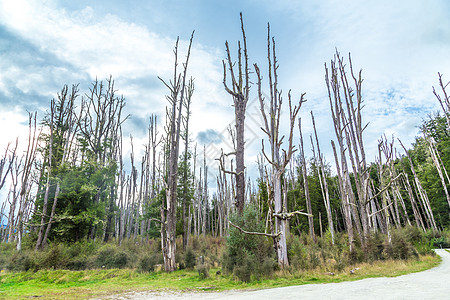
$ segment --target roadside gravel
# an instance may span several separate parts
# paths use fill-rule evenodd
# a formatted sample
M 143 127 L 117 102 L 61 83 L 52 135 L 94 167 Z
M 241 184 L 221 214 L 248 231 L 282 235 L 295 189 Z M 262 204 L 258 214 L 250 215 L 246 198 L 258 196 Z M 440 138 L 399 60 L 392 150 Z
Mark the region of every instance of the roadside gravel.
M 137 299 L 141 300 L 148 299 L 231 299 L 235 300 L 268 299 L 345 299 L 444 299 L 450 299 L 450 253 L 441 249 L 437 249 L 436 252 L 442 259 L 442 263 L 437 267 L 426 271 L 390 278 L 385 277 L 379 278 L 371 278 L 355 281 L 338 283 L 318 284 L 314 284 L 250 291 L 235 290 L 222 292 L 187 292 L 183 293 L 179 292 L 133 292 L 109 297 L 109 299 Z

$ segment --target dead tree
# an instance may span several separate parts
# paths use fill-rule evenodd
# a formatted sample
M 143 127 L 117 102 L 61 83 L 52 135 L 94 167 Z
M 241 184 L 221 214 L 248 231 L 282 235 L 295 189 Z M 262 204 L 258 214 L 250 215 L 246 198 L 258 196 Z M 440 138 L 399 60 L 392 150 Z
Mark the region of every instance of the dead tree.
M 450 195 L 447 186 L 446 178 L 448 182 L 448 175 L 444 165 L 441 166 L 441 160 L 439 154 L 436 147 L 434 139 L 427 133 L 427 129 L 424 127 L 422 130 L 425 139 L 428 145 L 428 149 L 430 153 L 430 155 L 440 178 L 443 189 L 446 196 L 447 201 L 450 207 Z M 446 177 L 445 179 L 444 175 L 444 171 L 447 176 Z
M 203 186 L 202 196 L 203 201 L 202 206 L 203 211 L 202 214 L 202 233 L 204 237 L 206 236 L 207 220 L 208 219 L 207 210 L 209 208 L 208 189 L 207 175 L 208 171 L 208 167 L 206 164 L 206 146 L 204 146 L 203 159 L 204 159 L 203 166 L 204 175 L 203 177 L 204 181 L 202 186 Z
M 418 197 L 421 201 L 419 202 L 422 206 L 424 212 L 426 216 L 426 220 L 429 225 L 429 226 L 433 231 L 437 231 L 438 230 L 435 222 L 434 217 L 428 197 L 426 192 L 423 188 L 420 182 L 416 172 L 411 158 L 408 151 L 406 149 L 400 140 L 398 138 L 398 140 L 400 144 L 404 150 L 409 161 L 412 174 L 413 174 L 414 180 L 415 185 L 414 186 Z
M 340 190 L 343 203 L 346 222 L 348 231 L 353 224 L 355 224 L 363 246 L 369 234 L 370 225 L 368 212 L 371 192 L 370 178 L 366 161 L 363 139 L 363 132 L 367 125 L 362 124 L 362 116 L 361 112 L 363 107 L 362 90 L 362 82 L 361 71 L 357 74 L 354 73 L 350 55 L 349 54 L 350 80 L 348 79 L 346 67 L 343 60 L 338 51 L 331 63 L 330 67 L 331 73 L 325 64 L 326 81 L 334 126 L 340 154 L 340 162 L 335 154 L 336 164 L 340 164 L 341 173 L 337 175 L 341 177 L 340 184 Z M 352 188 L 350 177 L 349 160 L 351 169 L 354 176 L 356 191 L 356 196 Z M 349 233 L 349 240 L 352 234 Z
M 389 174 L 385 175 L 388 171 L 386 167 L 388 163 L 388 160 L 384 165 L 382 158 L 382 149 L 384 143 L 380 142 L 378 148 L 379 152 L 378 165 L 378 175 L 380 183 L 380 191 L 382 200 L 381 203 L 382 206 L 380 210 L 373 212 L 373 214 L 379 213 L 383 212 L 385 221 L 389 245 L 391 245 L 391 215 L 390 210 L 392 203 L 388 203 L 388 198 L 389 200 L 387 189 L 387 183 L 386 181 Z
M 287 149 L 281 149 L 284 137 L 279 135 L 282 101 L 282 93 L 278 88 L 278 77 L 277 72 L 278 66 L 275 49 L 276 51 L 275 39 L 270 37 L 270 27 L 268 24 L 267 46 L 268 72 L 268 76 L 270 95 L 268 111 L 266 111 L 265 100 L 262 91 L 262 78 L 260 70 L 256 63 L 254 64 L 256 75 L 257 75 L 258 95 L 260 103 L 260 108 L 264 123 L 262 127 L 263 132 L 267 135 L 271 150 L 270 156 L 267 155 L 264 149 L 264 141 L 262 141 L 262 151 L 264 156 L 271 166 L 271 189 L 273 192 L 274 210 L 273 214 L 270 218 L 275 217 L 275 229 L 274 236 L 279 266 L 283 268 L 289 265 L 287 254 L 286 236 L 287 232 L 288 220 L 295 214 L 287 212 L 287 203 L 283 202 L 282 179 L 286 167 L 295 151 L 293 143 L 293 132 L 295 125 L 296 117 L 304 100 L 304 94 L 301 95 L 298 106 L 292 104 L 290 90 L 288 93 L 290 126 Z
M 235 113 L 236 143 L 234 151 L 236 158 L 236 169 L 234 173 L 236 184 L 236 200 L 235 204 L 239 214 L 242 214 L 245 201 L 245 165 L 244 160 L 245 140 L 244 136 L 245 128 L 245 118 L 246 108 L 249 96 L 249 69 L 248 62 L 247 45 L 242 14 L 241 12 L 240 16 L 242 36 L 243 36 L 243 50 L 241 47 L 241 42 L 238 40 L 238 61 L 237 68 L 232 60 L 229 47 L 228 42 L 225 43 L 227 56 L 226 62 L 223 60 L 223 73 L 224 71 L 223 83 L 226 91 L 232 96 Z M 231 81 L 231 88 L 227 83 L 227 69 L 229 70 L 229 74 Z
M 306 201 L 307 213 L 309 214 L 308 218 L 309 230 L 310 236 L 313 241 L 316 242 L 316 238 L 314 230 L 314 223 L 312 211 L 311 201 L 309 192 L 308 179 L 306 162 L 304 152 L 304 148 L 302 132 L 301 127 L 301 118 L 299 118 L 298 121 L 299 130 L 300 138 L 300 155 L 299 153 L 301 167 L 303 176 L 304 189 Z
M 405 170 L 403 170 L 402 177 L 402 183 L 405 189 L 408 193 L 408 196 L 410 200 L 415 220 L 416 224 L 417 227 L 423 229 L 421 230 L 426 230 L 425 224 L 423 220 L 422 215 L 420 212 L 420 209 L 414 196 L 414 194 L 411 185 L 409 181 L 408 176 Z
M 194 91 L 194 82 L 192 78 L 191 78 L 187 86 L 184 106 L 186 111 L 185 115 L 183 118 L 184 132 L 183 136 L 184 142 L 184 150 L 183 157 L 185 166 L 184 167 L 182 177 L 182 209 L 183 237 L 183 249 L 186 250 L 189 240 L 188 220 L 189 216 L 187 211 L 190 205 L 191 200 L 190 197 L 189 187 L 191 175 L 189 168 L 190 164 L 188 163 L 190 159 L 189 145 L 190 141 L 189 132 L 189 121 L 191 113 L 190 107 L 193 93 Z
M 50 126 L 49 141 L 48 152 L 47 173 L 47 177 L 45 187 L 45 191 L 42 210 L 41 222 L 38 234 L 37 242 L 36 243 L 35 250 L 37 250 L 41 247 L 44 234 L 45 225 L 47 210 L 49 194 L 50 186 L 50 179 L 52 175 L 52 170 L 53 148 L 53 125 L 54 115 L 55 103 L 52 99 L 50 110 L 50 121 L 49 128 Z
M 442 78 L 442 74 L 438 73 L 439 79 L 439 87 L 441 88 L 442 92 L 442 97 L 440 93 L 437 91 L 433 85 L 433 92 L 440 104 L 447 122 L 448 128 L 450 131 L 450 99 L 447 92 L 447 87 L 450 83 L 450 82 L 444 83 Z
M 14 167 L 16 163 L 18 158 L 17 156 L 18 138 L 16 138 L 14 149 L 10 149 L 11 143 L 8 143 L 3 156 L 0 161 L 0 190 L 2 189 L 7 179 L 8 175 L 12 175 L 13 170 L 14 172 Z M 7 216 L 4 214 L 7 203 L 10 198 L 11 192 L 9 192 L 6 200 L 2 203 L 2 207 L 0 216 L 0 220 L 3 220 L 3 216 Z M 0 237 L 0 241 L 5 241 L 7 236 L 6 232 L 9 227 L 3 228 L 3 224 L 4 223 L 0 222 L 1 230 L 2 235 Z M 15 208 L 11 209 L 12 206 L 10 202 L 9 209 L 9 216 L 6 218 L 9 222 L 9 219 L 14 216 L 14 212 Z M 8 222 L 6 226 L 10 226 L 12 224 Z
M 118 157 L 119 161 L 118 162 L 119 166 L 118 175 L 116 180 L 116 184 L 119 189 L 118 202 L 119 210 L 118 223 L 117 227 L 116 234 L 118 238 L 118 244 L 121 245 L 123 239 L 125 226 L 125 214 L 126 184 L 126 179 L 125 172 L 123 169 L 124 164 L 123 163 L 122 149 L 123 149 L 122 139 L 122 135 L 120 135 L 118 145 Z
M 330 200 L 327 180 L 326 178 L 324 162 L 321 152 L 317 132 L 313 113 L 311 110 L 311 115 L 314 132 L 317 149 L 319 165 L 318 170 L 318 175 L 325 206 L 327 212 L 327 216 L 330 234 L 332 240 L 332 244 L 334 244 L 334 225 L 332 216 Z M 314 144 L 311 136 L 311 141 L 313 152 L 314 150 Z
M 11 172 L 13 167 L 14 162 L 17 158 L 18 137 L 16 140 L 15 145 L 13 149 L 10 149 L 11 143 L 8 143 L 3 156 L 0 161 L 0 190 L 2 189 L 5 183 L 8 176 L 9 172 Z
M 168 159 L 166 182 L 165 181 L 166 191 L 166 207 L 161 209 L 161 222 L 162 246 L 164 261 L 165 271 L 170 272 L 174 271 L 176 268 L 175 254 L 176 250 L 176 215 L 177 193 L 177 179 L 180 134 L 181 126 L 181 121 L 183 104 L 185 100 L 185 95 L 187 71 L 191 48 L 194 32 L 191 35 L 185 62 L 183 64 L 183 73 L 178 73 L 178 38 L 177 40 L 174 52 L 175 58 L 173 79 L 168 83 L 159 78 L 170 91 L 170 94 L 166 97 L 169 102 L 169 108 L 167 112 L 167 134 L 166 143 Z
M 7 233 L 4 240 L 11 244 L 15 238 L 15 232 L 17 232 L 16 227 L 17 220 L 16 216 L 16 212 L 18 204 L 20 192 L 20 174 L 22 169 L 23 161 L 23 155 L 20 159 L 16 159 L 13 165 L 12 169 L 10 173 L 11 181 L 11 185 L 10 190 L 8 194 L 9 210 L 8 221 L 7 225 L 8 227 Z
M 33 116 L 30 112 L 29 117 L 29 131 L 28 144 L 23 165 L 21 172 L 21 176 L 20 183 L 21 186 L 19 196 L 19 207 L 17 217 L 17 243 L 16 248 L 19 252 L 21 250 L 22 242 L 22 237 L 24 230 L 24 224 L 26 221 L 25 214 L 29 200 L 30 195 L 31 187 L 33 183 L 33 177 L 34 164 L 36 157 L 36 151 L 38 146 L 38 142 L 41 131 L 37 129 L 36 118 L 36 112 Z

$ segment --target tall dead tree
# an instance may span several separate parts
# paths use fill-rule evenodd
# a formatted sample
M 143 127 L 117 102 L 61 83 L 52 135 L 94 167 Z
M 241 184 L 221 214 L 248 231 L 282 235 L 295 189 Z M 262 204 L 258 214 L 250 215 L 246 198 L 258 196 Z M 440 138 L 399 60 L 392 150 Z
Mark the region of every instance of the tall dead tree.
M 300 155 L 299 153 L 301 167 L 303 176 L 304 189 L 306 201 L 307 213 L 309 214 L 308 218 L 309 230 L 310 236 L 313 241 L 316 242 L 316 238 L 314 230 L 314 223 L 312 211 L 311 200 L 309 190 L 307 170 L 307 168 L 304 151 L 303 137 L 301 127 L 301 118 L 299 118 L 298 121 L 300 140 Z
M 41 247 L 43 239 L 46 222 L 48 201 L 50 188 L 50 180 L 52 173 L 53 146 L 53 130 L 54 128 L 53 123 L 54 117 L 55 103 L 52 99 L 50 110 L 50 121 L 49 128 L 50 126 L 49 141 L 48 153 L 47 172 L 47 177 L 45 186 L 45 190 L 43 202 L 41 221 L 40 227 L 38 232 L 38 236 L 35 248 L 36 251 Z
M 349 56 L 350 80 L 348 77 L 345 62 L 337 50 L 336 54 L 330 65 L 330 71 L 325 63 L 325 76 L 336 137 L 339 148 L 340 156 L 340 162 L 337 155 L 335 154 L 336 164 L 339 164 L 340 190 L 343 206 L 348 231 L 355 224 L 362 244 L 364 245 L 370 229 L 369 216 L 368 212 L 371 192 L 370 178 L 366 161 L 363 139 L 363 133 L 367 125 L 362 124 L 362 82 L 361 71 L 356 74 L 354 73 L 350 53 Z M 350 172 L 352 171 L 356 189 L 356 194 L 355 196 L 350 179 Z M 351 235 L 349 231 L 349 241 L 352 234 Z M 352 170 L 349 169 L 349 162 Z
M 8 176 L 9 172 L 11 172 L 13 167 L 14 162 L 17 158 L 18 137 L 15 143 L 15 147 L 10 149 L 11 143 L 8 143 L 3 156 L 0 160 L 0 190 L 2 189 L 5 183 Z
M 3 156 L 0 161 L 0 190 L 2 189 L 7 179 L 8 175 L 12 175 L 13 170 L 14 172 L 14 167 L 17 162 L 18 157 L 17 156 L 18 138 L 16 138 L 16 142 L 14 148 L 10 150 L 11 143 L 8 143 Z M 7 217 L 4 213 L 7 204 L 10 199 L 11 189 L 7 197 L 3 203 L 2 201 L 2 207 L 0 215 L 0 223 L 1 231 L 0 241 L 6 241 L 8 226 L 10 227 L 12 223 L 8 223 L 6 228 L 3 227 L 3 217 Z M 12 207 L 11 203 L 9 203 L 9 215 L 6 219 L 8 222 L 12 216 L 13 219 L 15 209 L 10 207 Z
M 191 35 L 185 62 L 183 64 L 183 71 L 178 74 L 178 45 L 179 39 L 177 39 L 174 52 L 175 59 L 173 79 L 167 84 L 163 79 L 159 78 L 170 91 L 170 94 L 166 97 L 169 102 L 169 107 L 167 111 L 167 128 L 166 147 L 168 158 L 167 173 L 165 185 L 166 191 L 166 207 L 161 207 L 161 222 L 162 246 L 165 271 L 170 272 L 174 271 L 176 267 L 175 255 L 176 251 L 176 216 L 178 167 L 179 147 L 182 114 L 182 110 L 185 99 L 185 95 L 187 72 L 194 32 Z
M 13 242 L 15 238 L 15 232 L 17 232 L 16 227 L 17 220 L 16 216 L 16 212 L 18 204 L 20 192 L 20 174 L 22 169 L 23 161 L 23 155 L 20 159 L 16 159 L 11 170 L 10 174 L 11 182 L 11 186 L 8 194 L 9 210 L 7 225 L 7 233 L 4 238 L 4 241 L 7 241 L 9 243 Z
M 24 230 L 24 223 L 27 221 L 26 216 L 26 211 L 28 207 L 30 194 L 33 183 L 33 178 L 34 164 L 36 157 L 36 149 L 37 151 L 39 137 L 41 133 L 41 130 L 38 131 L 36 123 L 36 112 L 33 116 L 30 112 L 29 115 L 29 131 L 28 144 L 23 165 L 23 169 L 21 171 L 20 187 L 19 200 L 19 207 L 17 217 L 17 228 L 16 226 L 17 242 L 16 248 L 19 252 L 21 250 L 22 242 L 22 237 Z
M 298 105 L 292 106 L 290 90 L 288 93 L 289 109 L 289 117 L 290 123 L 287 149 L 282 149 L 284 136 L 280 136 L 280 125 L 282 102 L 282 92 L 278 88 L 278 77 L 277 73 L 278 65 L 276 55 L 276 47 L 274 38 L 270 38 L 270 26 L 268 25 L 267 45 L 268 75 L 270 97 L 267 109 L 265 99 L 262 92 L 262 78 L 260 70 L 256 63 L 254 66 L 257 77 L 258 93 L 261 113 L 264 121 L 262 128 L 263 132 L 267 135 L 271 150 L 269 157 L 264 150 L 264 140 L 262 143 L 262 151 L 264 156 L 271 166 L 271 191 L 273 191 L 274 213 L 270 218 L 275 217 L 275 230 L 273 236 L 276 241 L 275 245 L 278 259 L 278 263 L 281 268 L 287 267 L 289 263 L 287 255 L 287 247 L 286 242 L 288 227 L 288 220 L 295 214 L 287 212 L 287 207 L 286 198 L 283 198 L 282 183 L 282 178 L 285 172 L 285 169 L 295 151 L 293 143 L 293 132 L 295 125 L 296 117 L 304 100 L 304 94 L 301 95 Z
M 447 122 L 448 128 L 450 131 L 450 99 L 446 90 L 450 82 L 444 83 L 441 73 L 438 73 L 439 79 L 439 86 L 442 92 L 442 96 L 436 89 L 433 85 L 433 92 L 440 104 Z
M 224 71 L 223 84 L 226 91 L 232 96 L 235 113 L 236 143 L 234 151 L 236 158 L 236 170 L 231 172 L 235 174 L 236 188 L 236 200 L 235 204 L 239 213 L 242 214 L 244 208 L 245 198 L 245 166 L 244 159 L 245 141 L 244 137 L 245 129 L 245 118 L 246 108 L 249 96 L 249 69 L 248 62 L 247 45 L 242 14 L 241 12 L 240 16 L 242 36 L 243 36 L 243 45 L 241 48 L 241 42 L 238 40 L 238 62 L 237 67 L 232 60 L 229 47 L 228 42 L 225 43 L 227 56 L 227 59 L 223 61 L 223 73 Z M 231 88 L 227 82 L 227 68 L 229 71 L 229 75 L 231 82 Z
M 412 174 L 413 174 L 416 193 L 420 200 L 419 204 L 420 203 L 423 209 L 424 213 L 426 217 L 426 221 L 429 227 L 430 228 L 434 231 L 438 230 L 434 219 L 434 215 L 426 192 L 423 188 L 420 182 L 414 167 L 413 162 L 409 153 L 405 147 L 399 139 L 398 140 L 405 152 L 409 162 Z
M 392 215 L 395 215 L 394 221 L 399 228 L 401 225 L 402 220 L 404 225 L 411 225 L 408 215 L 405 203 L 401 194 L 399 184 L 399 180 L 402 174 L 398 174 L 395 168 L 394 164 L 396 157 L 396 150 L 394 146 L 394 136 L 389 143 L 386 136 L 379 141 L 379 146 L 385 157 L 388 176 L 390 180 L 388 184 L 389 189 L 393 200 L 391 209 Z
M 183 249 L 186 250 L 189 241 L 188 218 L 189 218 L 188 211 L 189 206 L 191 201 L 190 197 L 190 190 L 191 174 L 189 169 L 190 165 L 189 163 L 190 157 L 189 142 L 190 144 L 189 127 L 189 121 L 191 113 L 190 107 L 193 93 L 194 91 L 194 82 L 192 78 L 189 81 L 186 91 L 185 101 L 184 105 L 186 112 L 183 118 L 184 131 L 183 135 L 184 145 L 184 149 L 183 158 L 185 166 L 184 167 L 182 177 L 182 209 L 183 237 Z
M 444 165 L 442 164 L 441 166 L 441 161 L 439 153 L 435 144 L 436 143 L 433 138 L 428 133 L 426 128 L 422 128 L 422 131 L 425 139 L 428 145 L 428 149 L 433 162 L 439 175 L 444 192 L 446 196 L 447 201 L 450 207 L 450 195 L 447 186 L 448 179 L 449 180 L 447 172 Z M 447 175 L 445 178 L 444 176 L 444 172 L 446 176 Z M 447 182 L 446 181 L 447 178 Z
M 202 200 L 203 198 L 202 209 L 202 233 L 204 237 L 206 236 L 207 226 L 207 220 L 208 218 L 207 211 L 209 207 L 208 190 L 208 178 L 207 180 L 208 167 L 206 164 L 206 146 L 204 146 L 203 159 L 203 167 L 204 175 L 203 177 L 204 181 L 202 185 L 203 187 L 202 196 L 203 194 Z
M 326 209 L 329 229 L 332 241 L 332 244 L 334 244 L 334 226 L 331 209 L 330 199 L 329 194 L 328 185 L 325 172 L 324 160 L 321 152 L 317 133 L 314 116 L 311 110 L 311 115 L 314 132 L 316 144 L 318 155 L 319 166 L 318 167 L 318 175 L 324 201 L 324 204 Z M 311 143 L 314 151 L 314 146 L 312 140 Z

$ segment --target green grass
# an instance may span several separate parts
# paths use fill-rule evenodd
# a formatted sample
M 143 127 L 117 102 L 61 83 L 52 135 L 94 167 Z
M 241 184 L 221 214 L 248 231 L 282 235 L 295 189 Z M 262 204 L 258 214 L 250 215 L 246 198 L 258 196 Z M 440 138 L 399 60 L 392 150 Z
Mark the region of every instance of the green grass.
M 21 299 L 35 297 L 42 299 L 82 299 L 112 295 L 129 291 L 160 290 L 197 291 L 219 291 L 233 289 L 257 289 L 314 283 L 325 283 L 357 280 L 370 277 L 395 276 L 426 270 L 439 264 L 441 260 L 439 256 L 423 256 L 420 260 L 400 261 L 383 261 L 370 264 L 366 263 L 353 266 L 360 268 L 351 276 L 349 267 L 333 276 L 320 269 L 309 271 L 291 273 L 278 271 L 272 279 L 256 280 L 249 283 L 245 283 L 235 280 L 232 276 L 216 275 L 217 268 L 211 269 L 209 278 L 201 280 L 196 271 L 181 270 L 170 273 L 160 272 L 142 273 L 129 269 L 93 270 L 79 271 L 57 270 L 42 270 L 35 272 L 24 272 L 10 273 L 2 271 L 0 275 L 0 299 Z

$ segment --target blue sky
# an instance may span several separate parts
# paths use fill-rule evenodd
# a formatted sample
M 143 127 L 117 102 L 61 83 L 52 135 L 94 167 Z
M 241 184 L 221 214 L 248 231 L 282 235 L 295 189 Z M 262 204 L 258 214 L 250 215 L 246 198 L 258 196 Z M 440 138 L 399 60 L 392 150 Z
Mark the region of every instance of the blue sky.
M 190 33 L 195 29 L 195 34 L 189 73 L 195 78 L 196 87 L 192 107 L 191 139 L 208 146 L 211 159 L 217 149 L 229 147 L 226 128 L 233 120 L 232 100 L 222 87 L 222 60 L 225 56 L 224 43 L 228 39 L 234 53 L 240 35 L 239 12 L 243 12 L 248 41 L 250 63 L 256 63 L 265 71 L 267 21 L 271 23 L 271 33 L 276 39 L 279 64 L 279 82 L 284 91 L 291 89 L 295 99 L 305 92 L 307 101 L 301 109 L 303 132 L 308 136 L 311 132 L 310 110 L 314 112 L 321 142 L 328 161 L 333 164 L 329 143 L 334 136 L 324 79 L 324 63 L 330 61 L 337 47 L 344 56 L 351 52 L 355 69 L 363 68 L 365 107 L 363 113 L 364 121 L 370 123 L 365 135 L 368 159 L 373 162 L 376 154 L 377 141 L 382 134 L 394 135 L 409 145 L 417 134 L 417 127 L 423 118 L 439 109 L 431 88 L 437 84 L 437 72 L 443 73 L 445 79 L 450 80 L 450 2 L 443 0 L 420 1 L 388 0 L 367 1 L 335 0 L 313 1 L 258 1 L 254 0 L 234 1 L 113 1 L 1 0 L 0 5 L 0 127 L 0 148 L 4 148 L 8 142 L 20 136 L 25 145 L 27 111 L 38 111 L 38 116 L 42 117 L 51 100 L 64 84 L 80 83 L 81 92 L 86 92 L 94 78 L 104 79 L 112 75 L 119 91 L 127 100 L 126 112 L 133 116 L 124 126 L 125 135 L 133 134 L 136 146 L 144 144 L 146 125 L 151 114 L 158 114 L 162 127 L 166 90 L 157 77 L 170 78 L 173 64 L 172 48 L 178 35 L 181 40 L 180 50 L 184 53 Z M 249 172 L 254 177 L 256 156 L 260 150 L 262 134 L 259 128 L 255 87 L 253 85 L 249 103 L 247 157 Z

